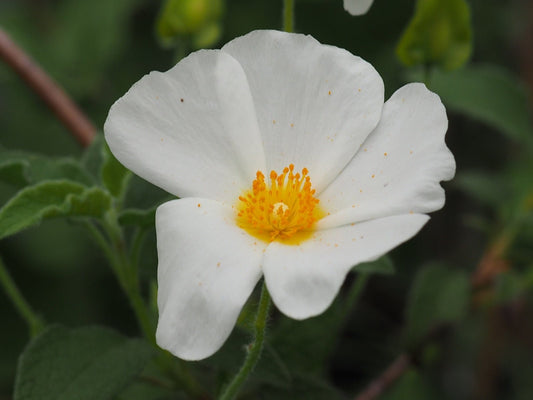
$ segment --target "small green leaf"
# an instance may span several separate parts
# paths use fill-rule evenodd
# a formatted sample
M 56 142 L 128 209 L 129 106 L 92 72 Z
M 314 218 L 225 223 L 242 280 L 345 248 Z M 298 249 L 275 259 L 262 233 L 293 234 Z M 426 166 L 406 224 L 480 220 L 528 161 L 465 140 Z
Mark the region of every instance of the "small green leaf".
M 122 165 L 114 156 L 106 144 L 103 148 L 103 161 L 101 173 L 101 180 L 104 185 L 114 197 L 121 197 L 126 190 L 129 179 L 131 176 L 131 172 Z
M 57 325 L 49 328 L 35 339 L 31 341 L 21 356 L 18 363 L 14 400 L 104 400 L 111 399 L 122 390 L 124 386 L 140 373 L 152 356 L 152 349 L 147 343 L 139 339 L 128 339 L 111 330 L 100 327 L 87 327 L 72 329 Z
M 92 185 L 94 182 L 90 176 L 76 160 L 69 158 L 51 158 L 39 155 L 17 151 L 9 151 L 0 149 L 0 181 L 10 184 L 17 187 L 23 187 L 29 184 L 34 184 L 46 180 L 65 179 L 87 185 Z
M 391 258 L 387 254 L 374 261 L 362 263 L 357 265 L 353 267 L 353 271 L 362 273 L 366 273 L 371 274 L 373 273 L 378 274 L 389 275 L 394 274 L 395 270 L 393 262 Z
M 85 216 L 100 217 L 111 207 L 111 198 L 106 192 L 96 187 L 89 188 L 78 183 L 64 180 L 58 181 L 45 181 L 26 188 L 22 190 L 0 209 L 0 239 L 16 233 L 33 225 L 40 223 L 43 219 L 61 216 Z
M 531 140 L 533 136 L 533 128 L 527 93 L 523 84 L 503 69 L 492 66 L 477 65 L 479 66 L 470 66 L 452 73 L 446 73 L 436 70 L 431 76 L 430 89 L 440 95 L 445 105 L 449 108 L 479 120 L 500 130 L 514 140 Z
M 453 323 L 463 318 L 467 309 L 469 298 L 469 283 L 467 275 L 464 271 L 451 269 L 440 265 L 432 265 L 419 270 L 410 292 L 407 307 L 406 339 L 409 345 L 416 345 L 437 326 L 447 323 Z
M 118 219 L 120 225 L 127 226 L 134 226 L 138 227 L 142 229 L 147 229 L 153 227 L 155 223 L 155 219 L 156 207 L 147 210 L 131 209 L 125 210 L 120 213 Z
M 451 70 L 461 67 L 468 59 L 472 50 L 472 37 L 469 5 L 463 0 L 418 0 L 414 15 L 398 44 L 397 53 L 400 60 L 407 66 L 424 65 L 438 65 L 447 70 Z

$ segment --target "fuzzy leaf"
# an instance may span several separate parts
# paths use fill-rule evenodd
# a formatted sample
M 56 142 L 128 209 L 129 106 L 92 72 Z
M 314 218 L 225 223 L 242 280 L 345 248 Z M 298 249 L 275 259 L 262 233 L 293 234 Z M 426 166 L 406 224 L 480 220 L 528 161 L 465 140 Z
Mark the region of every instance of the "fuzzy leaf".
M 0 149 L 0 181 L 10 184 L 17 187 L 21 187 L 46 180 L 65 179 L 86 185 L 90 185 L 94 183 L 93 179 L 89 175 L 76 160 L 69 158 L 51 158 L 39 155 L 17 151 L 9 151 Z
M 0 239 L 4 238 L 39 223 L 44 219 L 61 216 L 84 216 L 101 217 L 111 205 L 111 198 L 106 192 L 96 187 L 90 188 L 75 182 L 63 180 L 57 181 L 45 181 L 23 189 L 0 209 Z
M 128 209 L 121 212 L 118 218 L 121 225 L 128 226 L 136 226 L 143 229 L 147 229 L 153 227 L 155 223 L 155 217 L 156 207 L 147 210 L 133 209 Z
M 128 339 L 111 330 L 100 327 L 87 327 L 72 329 L 57 325 L 49 328 L 29 344 L 19 359 L 14 396 L 14 400 L 103 400 L 112 399 L 134 377 L 140 373 L 152 355 L 152 349 L 147 343 L 139 339 Z

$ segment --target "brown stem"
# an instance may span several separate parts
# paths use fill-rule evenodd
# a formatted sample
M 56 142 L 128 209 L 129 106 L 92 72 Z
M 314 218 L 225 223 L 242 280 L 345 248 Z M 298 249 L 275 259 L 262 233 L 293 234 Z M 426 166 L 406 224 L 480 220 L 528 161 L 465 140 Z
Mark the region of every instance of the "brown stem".
M 411 356 L 406 353 L 403 353 L 396 358 L 385 370 L 385 371 L 371 382 L 354 400 L 372 400 L 376 398 L 384 392 L 388 388 L 399 378 L 404 374 L 411 364 Z
M 80 143 L 84 148 L 92 141 L 96 134 L 96 130 L 94 126 L 80 110 L 70 99 L 67 95 L 31 58 L 11 40 L 9 36 L 0 28 L 0 56 L 11 68 L 17 72 L 20 76 L 45 102 Z

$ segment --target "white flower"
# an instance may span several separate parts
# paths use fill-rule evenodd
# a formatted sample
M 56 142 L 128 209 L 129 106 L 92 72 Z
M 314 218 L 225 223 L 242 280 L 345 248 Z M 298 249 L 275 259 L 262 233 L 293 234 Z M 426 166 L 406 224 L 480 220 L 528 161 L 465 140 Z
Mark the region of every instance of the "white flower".
M 373 0 L 344 0 L 344 9 L 350 13 L 352 15 L 361 15 L 366 13 L 369 9 L 373 2 Z
M 444 141 L 448 118 L 438 97 L 419 83 L 403 86 L 384 104 L 383 80 L 370 64 L 342 49 L 321 44 L 309 36 L 273 31 L 255 31 L 227 43 L 221 50 L 202 50 L 192 54 L 165 73 L 153 72 L 141 79 L 112 106 L 104 128 L 106 139 L 114 155 L 135 173 L 180 198 L 159 206 L 156 217 L 158 257 L 158 344 L 179 357 L 192 360 L 206 358 L 219 349 L 229 335 L 244 303 L 263 274 L 276 307 L 289 317 L 301 320 L 321 313 L 330 305 L 352 266 L 375 259 L 416 234 L 430 217 L 424 214 L 439 209 L 444 205 L 444 192 L 438 181 L 452 179 L 455 162 Z M 270 194 L 272 178 L 277 186 Z

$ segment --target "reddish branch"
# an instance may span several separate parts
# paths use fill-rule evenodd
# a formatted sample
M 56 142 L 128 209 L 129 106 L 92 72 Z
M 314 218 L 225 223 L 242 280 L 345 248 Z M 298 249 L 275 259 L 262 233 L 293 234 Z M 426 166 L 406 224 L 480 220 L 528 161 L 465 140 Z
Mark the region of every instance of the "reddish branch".
M 0 28 L 0 57 L 12 68 L 17 72 L 20 76 L 45 102 L 80 143 L 83 146 L 87 146 L 95 136 L 96 130 L 94 126 L 58 85 L 20 48 L 16 45 L 4 31 Z
M 483 289 L 493 281 L 496 276 L 507 269 L 507 263 L 504 258 L 506 251 L 512 239 L 505 232 L 493 242 L 486 250 L 482 256 L 476 270 L 471 279 L 472 292 Z M 442 327 L 438 327 L 427 335 L 421 343 L 417 351 L 411 354 L 407 353 L 402 353 L 377 377 L 353 400 L 372 400 L 376 399 L 408 370 L 417 354 L 432 337 L 436 335 Z
M 358 395 L 354 400 L 372 400 L 377 398 L 399 378 L 404 374 L 411 364 L 411 357 L 405 353 L 397 357 L 387 368 L 384 372 L 370 383 L 365 390 Z

